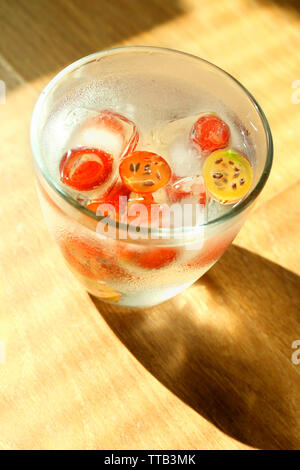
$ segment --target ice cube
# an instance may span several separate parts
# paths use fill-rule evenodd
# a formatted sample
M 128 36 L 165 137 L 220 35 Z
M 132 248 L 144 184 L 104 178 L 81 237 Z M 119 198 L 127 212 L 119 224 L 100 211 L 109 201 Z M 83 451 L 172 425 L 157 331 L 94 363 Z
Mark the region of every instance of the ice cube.
M 184 203 L 188 200 L 192 202 L 201 204 L 205 205 L 207 202 L 207 196 L 203 178 L 202 175 L 196 174 L 197 175 L 180 178 L 173 175 L 171 181 L 166 188 L 166 192 L 170 203 L 174 203 L 183 201 Z
M 135 124 L 124 116 L 120 114 L 112 112 L 113 111 L 104 110 L 85 120 L 73 133 L 69 142 L 69 148 L 75 148 L 81 146 L 88 147 L 92 147 L 103 150 L 117 159 L 124 157 L 136 147 L 139 137 L 137 129 Z
M 92 125 L 87 127 L 77 134 L 76 138 L 72 146 L 76 147 L 81 146 L 91 147 L 100 149 L 106 152 L 115 156 L 119 156 L 121 153 L 123 148 L 124 142 L 123 136 L 110 131 L 104 128 L 100 128 L 95 125 Z
M 161 123 L 155 127 L 152 131 L 152 138 L 154 142 L 161 146 L 168 146 L 177 139 L 177 137 L 181 135 L 187 138 L 194 123 L 198 119 L 198 115 L 193 115 L 184 118 L 176 119 L 169 121 Z
M 96 148 L 104 151 L 113 156 L 113 163 L 111 175 L 106 182 L 93 190 L 82 193 L 70 188 L 67 190 L 84 206 L 90 204 L 91 200 L 99 198 L 103 194 L 118 181 L 119 177 L 118 167 L 121 159 L 134 150 L 139 140 L 139 134 L 136 125 L 124 116 L 120 114 L 107 110 L 100 111 L 90 110 L 82 109 L 83 114 L 80 113 L 80 108 L 76 108 L 76 116 L 81 116 L 85 115 L 85 119 L 78 125 L 74 129 L 66 145 L 66 149 L 75 149 L 79 147 Z
M 180 136 L 169 146 L 169 161 L 172 171 L 176 176 L 181 177 L 190 176 L 195 175 L 201 173 L 203 162 L 201 157 L 190 144 L 187 140 L 185 136 Z
M 191 176 L 200 173 L 203 163 L 203 158 L 199 149 L 194 146 L 191 141 L 189 136 L 193 124 L 197 120 L 198 116 L 193 115 L 180 119 L 167 122 L 158 126 L 152 130 L 152 138 L 158 153 L 167 159 L 171 167 L 173 174 L 179 177 Z

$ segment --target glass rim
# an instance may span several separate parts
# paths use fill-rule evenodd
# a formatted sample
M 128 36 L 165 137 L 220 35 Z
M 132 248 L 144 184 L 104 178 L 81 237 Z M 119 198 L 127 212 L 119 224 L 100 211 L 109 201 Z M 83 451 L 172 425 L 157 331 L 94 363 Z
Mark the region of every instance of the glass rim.
M 38 133 L 37 131 L 40 114 L 48 95 L 57 83 L 70 72 L 111 53 L 116 53 L 130 51 L 154 51 L 182 55 L 204 63 L 213 68 L 233 81 L 247 96 L 250 102 L 260 117 L 265 132 L 267 148 L 267 153 L 264 167 L 261 175 L 257 183 L 243 200 L 237 204 L 232 206 L 230 210 L 222 215 L 196 226 L 168 228 L 147 228 L 146 231 L 155 234 L 164 234 L 199 230 L 199 228 L 221 223 L 230 220 L 247 209 L 260 193 L 265 185 L 271 170 L 273 158 L 273 140 L 269 124 L 265 115 L 261 107 L 251 93 L 232 75 L 216 65 L 206 60 L 189 53 L 169 48 L 152 46 L 123 46 L 121 47 L 111 48 L 85 56 L 72 63 L 64 68 L 54 76 L 42 91 L 35 105 L 33 112 L 30 129 L 30 138 L 34 159 L 37 164 L 39 170 L 52 189 L 69 204 L 90 218 L 100 223 L 104 216 L 98 216 L 93 212 L 82 205 L 50 177 L 43 161 L 40 151 Z M 118 229 L 126 230 L 130 227 L 134 228 L 136 226 L 111 220 L 112 224 L 115 224 Z M 145 227 L 140 227 L 140 231 L 144 233 Z

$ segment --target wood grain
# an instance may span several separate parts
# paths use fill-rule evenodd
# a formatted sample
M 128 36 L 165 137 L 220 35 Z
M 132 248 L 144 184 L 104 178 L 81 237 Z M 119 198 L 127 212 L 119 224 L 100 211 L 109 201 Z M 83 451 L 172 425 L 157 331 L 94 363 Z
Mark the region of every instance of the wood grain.
M 6 362 L 0 365 L 0 449 L 191 449 L 300 448 L 300 366 L 292 362 L 292 341 L 300 339 L 299 238 L 300 169 L 299 146 L 300 105 L 292 102 L 293 82 L 299 79 L 300 8 L 298 2 L 262 0 L 199 1 L 195 0 L 121 0 L 117 1 L 75 0 L 0 0 L 0 78 L 7 83 L 7 102 L 0 106 L 1 235 L 0 240 L 0 344 L 6 347 Z M 174 299 L 154 308 L 141 311 L 105 305 L 87 294 L 69 272 L 44 224 L 36 195 L 29 142 L 29 123 L 35 100 L 45 84 L 61 68 L 81 56 L 109 47 L 135 44 L 166 46 L 186 51 L 212 61 L 238 78 L 254 95 L 265 110 L 273 132 L 275 147 L 274 166 L 268 183 L 235 243 L 202 279 Z

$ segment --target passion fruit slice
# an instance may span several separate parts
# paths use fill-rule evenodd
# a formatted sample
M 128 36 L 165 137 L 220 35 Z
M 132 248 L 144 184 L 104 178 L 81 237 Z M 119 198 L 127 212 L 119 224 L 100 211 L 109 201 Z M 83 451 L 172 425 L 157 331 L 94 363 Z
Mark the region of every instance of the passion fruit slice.
M 237 202 L 243 198 L 249 191 L 253 180 L 253 169 L 251 164 L 247 157 L 237 151 L 230 149 L 218 150 L 209 155 L 205 161 L 203 167 L 203 176 L 206 187 L 212 198 L 213 198 L 223 204 L 232 204 Z

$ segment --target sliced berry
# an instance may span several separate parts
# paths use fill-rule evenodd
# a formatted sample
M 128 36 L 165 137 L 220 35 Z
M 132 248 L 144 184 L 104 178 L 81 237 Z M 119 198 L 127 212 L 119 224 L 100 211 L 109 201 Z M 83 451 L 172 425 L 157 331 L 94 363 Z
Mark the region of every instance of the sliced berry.
M 169 265 L 176 260 L 178 255 L 178 251 L 176 248 L 164 247 L 147 247 L 147 249 L 140 250 L 126 247 L 127 246 L 122 246 L 120 250 L 120 255 L 121 259 L 128 261 L 132 264 L 141 267 L 145 269 L 159 269 L 165 267 Z
M 139 225 L 146 226 L 151 226 L 151 208 L 153 204 L 159 205 L 155 202 L 151 193 L 143 194 L 133 193 L 122 183 L 117 183 L 112 190 L 109 191 L 100 198 L 90 203 L 86 207 L 98 215 L 108 216 L 121 222 L 128 224 L 134 223 L 138 219 Z
M 91 190 L 101 185 L 106 182 L 111 174 L 113 161 L 112 156 L 104 151 L 93 148 L 88 148 L 87 147 L 70 150 L 64 154 L 60 163 L 60 173 L 61 181 L 67 185 L 77 190 L 83 191 L 86 190 Z
M 131 276 L 126 270 L 119 266 L 113 254 L 104 249 L 100 244 L 89 240 L 75 238 L 68 235 L 65 239 L 59 242 L 60 247 L 66 260 L 73 269 L 80 274 L 88 278 L 102 280 L 116 278 L 127 279 L 131 277 Z
M 160 248 L 153 248 L 145 250 L 143 253 L 139 253 L 136 259 L 137 264 L 144 268 L 149 269 L 159 269 L 168 265 L 175 261 L 177 256 L 177 250 L 174 248 L 162 247 Z
M 121 163 L 119 169 L 120 176 L 124 184 L 132 191 L 136 193 L 153 193 L 167 184 L 171 176 L 171 170 L 167 162 L 160 156 L 154 153 L 145 151 L 136 151 L 127 156 Z
M 130 194 L 130 190 L 122 183 L 118 181 L 113 188 L 109 190 L 98 199 L 85 206 L 90 210 L 96 213 L 97 215 L 108 216 L 108 215 L 112 218 L 116 218 L 116 220 L 119 220 L 120 214 L 126 210 L 126 205 Z M 114 211 L 110 211 L 107 205 L 111 205 L 114 207 Z
M 200 147 L 201 151 L 205 153 L 209 153 L 219 149 L 225 148 L 228 144 L 230 136 L 230 130 L 227 124 L 221 119 L 217 115 L 210 114 L 200 117 L 193 126 L 190 135 L 190 137 L 193 143 Z
M 203 167 L 203 176 L 205 185 L 211 197 L 224 204 L 231 204 L 239 201 L 247 194 L 251 187 L 253 179 L 253 169 L 248 159 L 243 155 L 233 150 L 228 149 L 214 152 L 205 160 Z
M 70 236 L 59 242 L 60 247 L 64 256 L 66 260 L 75 271 L 84 276 L 93 279 L 102 279 L 105 273 L 100 269 L 98 265 L 96 267 L 94 261 L 96 257 L 104 258 L 103 250 L 99 247 L 92 246 L 85 242 L 80 239 L 75 238 Z

